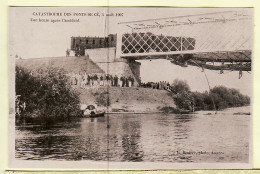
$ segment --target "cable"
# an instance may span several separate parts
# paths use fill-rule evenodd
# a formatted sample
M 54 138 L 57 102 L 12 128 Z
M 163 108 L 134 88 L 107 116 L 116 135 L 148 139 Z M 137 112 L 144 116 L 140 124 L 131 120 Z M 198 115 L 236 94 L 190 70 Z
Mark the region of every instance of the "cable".
M 195 62 L 198 66 L 202 68 L 203 69 L 202 73 L 203 72 L 206 78 L 209 90 L 209 95 L 210 97 L 211 89 L 208 78 L 205 72 L 203 67 L 197 64 L 197 62 Z M 216 111 L 215 114 L 217 114 L 217 111 L 213 97 L 211 97 L 212 102 L 215 110 Z

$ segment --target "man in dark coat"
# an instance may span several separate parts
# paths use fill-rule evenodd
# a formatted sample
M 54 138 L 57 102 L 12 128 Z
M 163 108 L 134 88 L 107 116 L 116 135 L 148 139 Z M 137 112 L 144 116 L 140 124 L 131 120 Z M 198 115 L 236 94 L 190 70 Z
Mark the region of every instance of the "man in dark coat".
M 114 77 L 114 86 L 118 86 L 118 78 L 116 74 Z
M 126 77 L 125 79 L 126 87 L 129 87 L 129 77 Z
M 126 86 L 125 85 L 125 77 L 123 75 L 120 79 L 122 82 L 122 87 Z

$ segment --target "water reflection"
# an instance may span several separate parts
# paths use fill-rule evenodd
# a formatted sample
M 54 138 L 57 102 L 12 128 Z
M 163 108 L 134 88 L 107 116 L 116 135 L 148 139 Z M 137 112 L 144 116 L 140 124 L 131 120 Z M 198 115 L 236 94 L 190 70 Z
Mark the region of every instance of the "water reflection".
M 202 114 L 178 115 L 150 114 L 152 115 L 140 114 L 121 114 L 109 115 L 111 129 L 107 129 L 107 116 L 104 118 L 83 118 L 76 122 L 58 124 L 49 129 L 45 129 L 38 125 L 25 125 L 16 127 L 16 139 L 15 144 L 16 158 L 30 160 L 43 160 L 47 159 L 64 160 L 86 160 L 105 161 L 109 159 L 111 161 L 141 161 L 186 162 L 227 162 L 229 161 L 244 162 L 248 160 L 249 136 L 249 116 L 235 116 L 231 114 L 220 113 L 217 115 L 206 116 Z M 208 155 L 213 152 L 221 152 L 221 154 L 215 155 Z
M 142 161 L 143 154 L 142 147 L 140 142 L 140 138 L 141 124 L 139 121 L 135 120 L 131 120 L 127 119 L 129 117 L 123 117 L 126 118 L 122 124 L 122 147 L 124 152 L 123 153 L 123 160 L 130 161 Z

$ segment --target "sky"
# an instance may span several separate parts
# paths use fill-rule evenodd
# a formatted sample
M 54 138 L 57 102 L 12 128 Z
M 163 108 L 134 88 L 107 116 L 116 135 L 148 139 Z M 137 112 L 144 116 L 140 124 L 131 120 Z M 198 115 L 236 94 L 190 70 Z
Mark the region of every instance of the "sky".
M 97 36 L 102 37 L 108 34 L 122 33 L 129 32 L 129 26 L 117 24 L 122 22 L 151 19 L 164 18 L 177 16 L 192 15 L 207 13 L 229 11 L 239 11 L 252 12 L 251 9 L 217 8 L 140 8 L 129 7 L 127 8 L 81 7 L 9 7 L 9 55 L 17 55 L 25 59 L 32 58 L 39 58 L 65 56 L 66 49 L 70 48 L 70 37 L 75 36 Z M 247 42 L 253 38 L 253 25 L 247 22 L 243 22 L 238 25 L 232 24 L 228 25 L 216 24 L 190 25 L 186 27 L 175 27 L 162 31 L 168 34 L 173 33 L 179 36 L 187 36 L 196 38 L 196 50 L 212 50 L 227 49 L 252 48 L 252 42 Z M 184 68 L 173 64 L 166 60 L 160 59 L 149 61 L 141 61 L 141 77 L 144 82 L 165 80 L 171 82 L 176 78 L 186 80 L 193 91 L 203 91 L 208 90 L 208 87 L 205 76 L 198 67 L 192 67 Z M 217 71 L 205 70 L 209 80 L 211 87 L 222 85 L 232 88 L 239 89 L 243 94 L 252 95 L 252 74 L 244 72 L 242 78 L 238 80 L 238 72 L 225 72 L 221 74 Z M 43 12 L 48 12 L 62 13 L 62 16 L 39 16 Z M 80 22 L 56 22 L 54 21 L 63 19 L 79 19 Z M 39 22 L 39 18 L 44 19 L 55 20 L 52 22 Z M 111 14 L 106 22 L 103 14 Z M 109 24 L 105 28 L 105 22 Z M 63 16 L 66 14 L 71 16 Z M 124 16 L 116 16 L 120 14 Z M 192 16 L 190 19 L 193 20 Z

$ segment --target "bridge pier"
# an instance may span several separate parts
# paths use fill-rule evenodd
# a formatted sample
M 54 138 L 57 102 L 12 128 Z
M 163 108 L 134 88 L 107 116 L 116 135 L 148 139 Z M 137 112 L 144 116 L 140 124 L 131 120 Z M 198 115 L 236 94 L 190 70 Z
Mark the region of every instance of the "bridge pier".
M 120 58 L 116 58 L 116 50 L 115 46 L 110 48 L 106 48 L 86 49 L 85 51 L 85 55 L 88 55 L 90 59 L 91 60 L 95 63 L 107 74 L 116 75 L 119 77 L 124 76 L 129 77 L 129 76 L 133 77 L 135 82 L 133 86 L 138 86 L 140 82 L 140 69 L 141 63 L 135 61 L 135 60 Z

